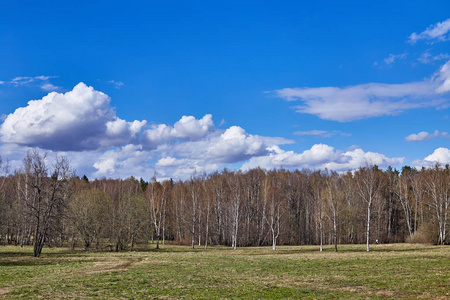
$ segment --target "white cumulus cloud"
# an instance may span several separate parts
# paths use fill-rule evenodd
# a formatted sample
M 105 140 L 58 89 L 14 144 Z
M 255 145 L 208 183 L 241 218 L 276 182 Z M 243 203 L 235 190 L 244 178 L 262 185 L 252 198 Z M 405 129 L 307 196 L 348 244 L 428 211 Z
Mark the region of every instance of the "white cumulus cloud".
M 185 159 L 177 159 L 173 157 L 167 156 L 168 157 L 161 158 L 156 164 L 156 166 L 165 167 L 179 166 L 179 165 L 187 163 Z
M 432 133 L 430 133 L 423 131 L 416 134 L 411 134 L 404 139 L 407 141 L 423 141 L 432 139 L 438 137 L 450 138 L 450 135 L 446 132 L 440 132 L 437 130 Z
M 152 149 L 157 148 L 160 144 L 168 142 L 176 138 L 189 141 L 195 141 L 203 138 L 210 134 L 214 129 L 214 125 L 211 114 L 206 114 L 203 118 L 199 120 L 192 116 L 184 116 L 172 126 L 164 124 L 153 124 L 150 129 L 144 131 L 143 138 L 143 143 L 148 147 Z
M 267 137 L 249 134 L 242 128 L 238 126 L 232 126 L 226 130 L 222 130 L 216 129 L 201 139 L 188 141 L 183 141 L 170 144 L 170 143 L 160 145 L 157 149 L 152 151 L 161 153 L 162 159 L 158 161 L 157 166 L 171 166 L 190 163 L 192 166 L 195 161 L 195 166 L 217 165 L 242 162 L 252 157 L 267 154 L 266 148 L 271 146 L 292 143 L 292 141 L 283 138 L 273 137 Z M 162 132 L 167 131 L 167 127 L 160 126 Z
M 71 92 L 63 93 L 52 92 L 39 100 L 29 101 L 27 106 L 16 109 L 14 113 L 8 115 L 0 128 L 0 140 L 4 143 L 13 143 L 26 146 L 35 147 L 51 150 L 85 150 L 113 146 L 120 146 L 130 141 L 137 136 L 146 121 L 127 122 L 118 118 L 110 104 L 110 98 L 105 94 L 87 86 L 83 83 L 78 83 Z
M 256 155 L 260 155 L 266 152 L 265 148 L 274 141 L 281 142 L 286 139 L 273 138 L 267 138 L 249 134 L 242 128 L 238 126 L 232 126 L 226 130 L 218 130 L 204 138 L 197 141 L 190 141 L 174 145 L 166 150 L 179 157 L 218 163 L 236 163 L 247 159 Z
M 190 158 L 179 159 L 172 157 L 168 156 L 163 158 L 162 158 L 155 164 L 157 176 L 164 178 L 172 178 L 185 179 L 189 178 L 192 174 L 211 173 L 218 170 L 221 165 L 203 160 L 189 159 Z
M 426 157 L 425 157 L 424 161 L 436 162 L 437 163 L 446 164 L 450 163 L 450 149 L 442 147 L 438 148 L 430 155 Z
M 93 166 L 96 170 L 93 176 L 100 177 L 106 177 L 125 178 L 130 176 L 141 177 L 150 177 L 152 173 L 152 166 L 149 161 L 151 157 L 151 153 L 143 149 L 142 145 L 129 144 L 118 148 L 109 150 L 100 155 L 93 164 Z
M 253 156 L 262 154 L 265 150 L 265 145 L 262 139 L 258 136 L 246 133 L 244 129 L 238 126 L 231 126 L 219 137 L 212 140 L 206 150 L 206 157 L 223 162 L 228 162 L 230 163 L 244 160 Z
M 450 164 L 450 149 L 442 147 L 435 149 L 433 153 L 429 155 L 422 160 L 416 160 L 412 162 L 413 165 L 417 167 L 431 167 L 437 164 L 442 165 Z
M 203 118 L 199 120 L 195 119 L 195 117 L 191 116 L 183 116 L 179 121 L 174 124 L 172 131 L 172 136 L 187 140 L 197 140 L 204 137 L 213 129 L 214 125 L 212 119 L 212 114 L 206 114 Z

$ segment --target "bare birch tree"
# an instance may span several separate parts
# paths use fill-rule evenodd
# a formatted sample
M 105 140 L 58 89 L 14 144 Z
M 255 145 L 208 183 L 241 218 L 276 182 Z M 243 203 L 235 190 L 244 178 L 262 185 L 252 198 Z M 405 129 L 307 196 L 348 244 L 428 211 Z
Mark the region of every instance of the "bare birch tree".
M 241 178 L 241 173 L 229 173 L 227 179 L 230 190 L 230 204 L 231 228 L 232 246 L 235 250 L 237 247 L 238 241 L 239 225 L 241 204 L 242 194 Z
M 370 233 L 371 211 L 372 206 L 374 202 L 377 198 L 380 190 L 383 186 L 383 179 L 379 176 L 379 172 L 380 172 L 376 166 L 369 167 L 361 168 L 355 173 L 355 178 L 356 182 L 357 190 L 361 198 L 366 204 L 367 213 L 366 230 L 366 248 L 368 253 L 370 250 L 369 246 L 370 240 Z
M 150 218 L 155 230 L 156 236 L 156 249 L 159 249 L 159 246 L 161 238 L 161 232 L 164 225 L 167 198 L 170 191 L 170 187 L 166 184 L 168 183 L 162 185 L 156 181 L 156 177 L 154 176 L 149 184 L 149 187 L 147 187 L 147 196 L 149 203 L 149 208 Z
M 425 178 L 425 184 L 427 188 L 427 191 L 430 197 L 428 204 L 433 210 L 438 224 L 439 233 L 438 231 L 438 244 L 445 244 L 447 233 L 447 228 L 449 220 L 450 208 L 450 169 L 448 164 L 445 169 L 441 169 L 438 164 L 434 168 L 427 171 L 427 175 Z

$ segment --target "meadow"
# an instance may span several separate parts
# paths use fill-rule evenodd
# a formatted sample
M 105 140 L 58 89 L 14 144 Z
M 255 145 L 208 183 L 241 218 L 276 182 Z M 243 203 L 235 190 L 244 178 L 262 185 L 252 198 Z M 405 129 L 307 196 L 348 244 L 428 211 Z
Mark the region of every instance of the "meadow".
M 330 245 L 320 253 L 317 246 L 279 246 L 275 252 L 269 247 L 254 247 L 233 249 L 225 247 L 211 247 L 206 251 L 200 247 L 193 250 L 186 246 L 164 245 L 157 251 L 152 244 L 132 252 L 88 252 L 66 248 L 44 248 L 41 258 L 32 258 L 32 247 L 0 246 L 0 298 L 14 299 L 59 298 L 143 299 L 150 298 L 179 299 L 229 299 L 242 298 L 255 299 L 260 298 L 309 299 L 409 299 L 413 298 L 434 299 L 450 299 L 450 246 L 407 244 L 373 245 L 370 253 L 365 252 L 365 245 L 342 245 L 336 254 Z

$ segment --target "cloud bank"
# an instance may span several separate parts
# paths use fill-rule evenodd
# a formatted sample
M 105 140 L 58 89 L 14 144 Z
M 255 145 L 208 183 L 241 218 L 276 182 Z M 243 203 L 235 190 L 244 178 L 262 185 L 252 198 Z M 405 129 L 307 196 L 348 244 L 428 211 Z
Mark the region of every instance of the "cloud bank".
M 353 170 L 366 165 L 377 165 L 384 168 L 390 166 L 394 166 L 403 164 L 405 158 L 389 158 L 382 154 L 371 152 L 365 152 L 359 148 L 344 152 L 337 150 L 330 146 L 325 144 L 317 144 L 301 153 L 296 153 L 293 151 L 285 151 L 276 146 L 269 148 L 269 154 L 265 156 L 252 158 L 241 167 L 244 171 L 258 166 L 263 168 L 270 169 L 278 168 L 297 169 L 305 168 L 314 169 L 326 169 L 340 171 L 344 171 Z
M 0 127 L 0 151 L 2 155 L 11 159 L 12 166 L 19 167 L 26 152 L 33 148 L 39 148 L 54 154 L 67 156 L 80 175 L 85 174 L 91 177 L 114 177 L 125 178 L 131 176 L 149 178 L 156 172 L 159 178 L 187 179 L 194 173 L 210 173 L 225 167 L 234 168 L 241 166 L 242 171 L 257 167 L 269 169 L 279 168 L 296 169 L 301 168 L 320 169 L 325 168 L 338 171 L 346 171 L 373 164 L 383 167 L 401 165 L 405 158 L 398 157 L 390 158 L 382 154 L 356 148 L 346 151 L 337 150 L 330 145 L 316 144 L 300 153 L 280 149 L 281 145 L 294 143 L 287 138 L 253 135 L 240 126 L 233 125 L 225 129 L 215 127 L 212 115 L 208 114 L 198 119 L 193 116 L 183 116 L 173 124 L 156 124 L 148 125 L 146 120 L 129 122 L 118 117 L 107 95 L 83 83 L 80 83 L 67 93 L 52 92 L 41 99 L 29 101 L 27 106 L 17 109 L 6 117 Z M 296 135 L 314 135 L 322 137 L 329 137 L 334 135 L 349 136 L 346 132 L 334 131 L 314 130 L 310 131 L 298 131 Z

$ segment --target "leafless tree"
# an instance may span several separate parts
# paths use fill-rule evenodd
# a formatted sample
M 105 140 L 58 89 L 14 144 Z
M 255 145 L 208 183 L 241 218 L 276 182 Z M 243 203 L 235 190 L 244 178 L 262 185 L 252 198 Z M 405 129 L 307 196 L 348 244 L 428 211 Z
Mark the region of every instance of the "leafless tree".
M 57 157 L 51 171 L 46 161 L 47 155 L 44 153 L 40 153 L 36 150 L 28 152 L 24 162 L 24 183 L 21 192 L 21 197 L 25 203 L 34 219 L 33 221 L 34 231 L 33 240 L 34 256 L 39 257 L 45 242 L 51 233 L 52 228 L 63 215 L 66 203 L 70 195 L 70 180 L 74 173 L 69 164 L 68 160 L 63 157 Z
M 98 248 L 100 244 L 101 235 L 103 230 L 107 226 L 108 212 L 109 211 L 108 207 L 110 204 L 108 197 L 105 193 L 95 188 L 90 189 L 86 188 L 76 193 L 70 203 L 69 208 L 70 219 L 81 238 L 82 238 L 85 249 L 89 249 L 93 245 Z
M 425 184 L 427 188 L 427 193 L 429 194 L 430 200 L 428 204 L 433 210 L 435 214 L 438 225 L 439 232 L 438 237 L 438 244 L 445 244 L 447 233 L 447 229 L 449 221 L 450 207 L 450 169 L 448 164 L 445 169 L 441 169 L 437 164 L 433 169 L 427 170 L 427 175 L 425 178 Z
M 366 246 L 368 253 L 370 250 L 369 246 L 370 240 L 370 233 L 371 211 L 372 205 L 379 195 L 379 190 L 383 187 L 384 183 L 379 170 L 375 165 L 371 167 L 360 168 L 355 174 L 355 179 L 358 193 L 361 198 L 366 204 L 367 213 L 366 232 Z
M 227 182 L 230 189 L 230 215 L 231 227 L 232 246 L 235 250 L 237 248 L 238 240 L 239 226 L 242 195 L 241 174 L 237 172 L 235 173 L 229 173 L 227 177 Z
M 335 251 L 336 253 L 338 250 L 338 226 L 340 222 L 340 215 L 346 208 L 344 204 L 345 198 L 345 194 L 344 190 L 343 181 L 341 177 L 335 172 L 331 172 L 330 174 L 327 174 L 326 181 L 326 194 L 329 214 L 329 218 L 331 219 L 333 230 L 333 240 Z
M 161 236 L 164 236 L 166 213 L 166 207 L 170 194 L 172 187 L 171 181 L 166 181 L 161 184 L 156 180 L 156 176 L 154 176 L 148 186 L 146 195 L 149 207 L 149 212 L 151 221 L 155 230 L 157 243 L 156 244 L 156 248 L 159 249 L 160 239 L 161 241 Z

